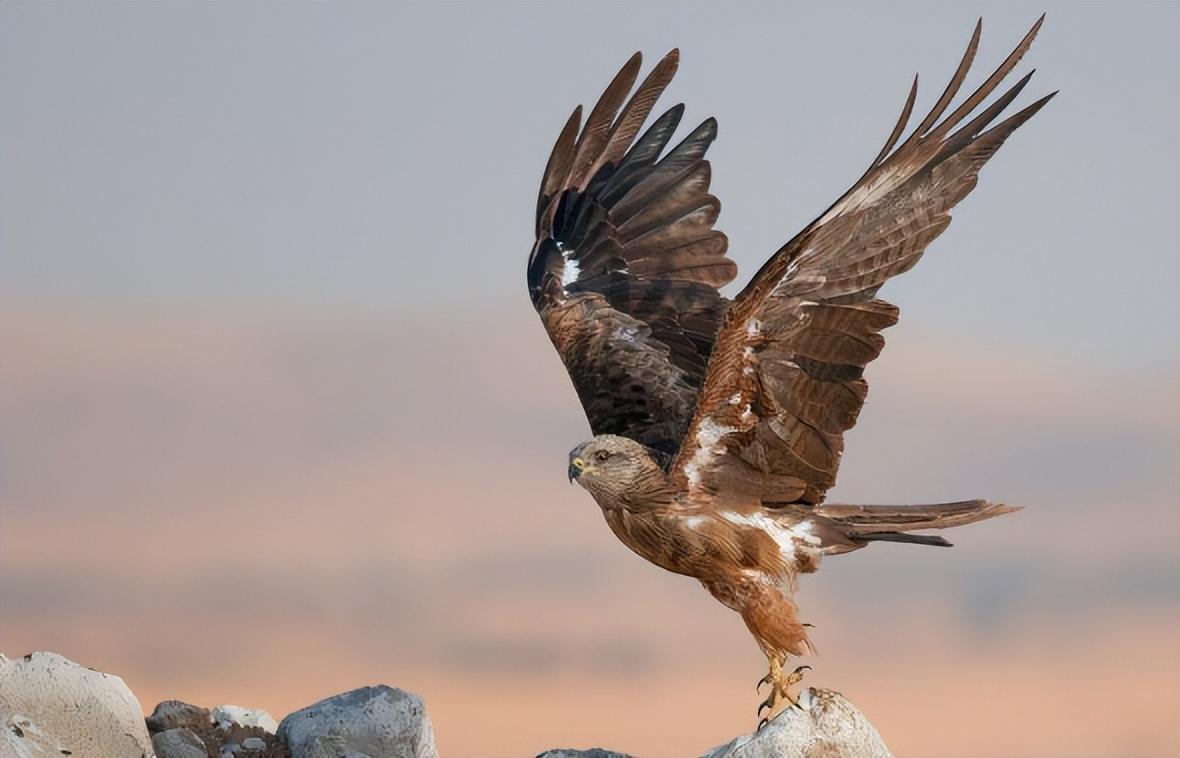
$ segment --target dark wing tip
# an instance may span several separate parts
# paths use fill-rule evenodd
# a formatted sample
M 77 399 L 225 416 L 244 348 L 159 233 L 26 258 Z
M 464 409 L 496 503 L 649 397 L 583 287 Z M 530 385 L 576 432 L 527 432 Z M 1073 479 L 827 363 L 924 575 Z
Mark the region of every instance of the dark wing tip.
M 718 123 L 715 117 L 710 116 L 704 120 L 698 128 L 704 135 L 706 132 L 711 140 L 716 138 L 718 127 Z
M 1030 118 L 1052 99 L 1057 95 L 1060 90 L 1056 90 L 1040 98 L 1024 108 L 1020 111 L 1009 118 L 1008 122 L 1017 121 L 1022 123 Z
M 1007 121 L 1014 124 L 1013 129 L 1024 123 L 1034 115 L 1058 94 L 1059 90 L 1055 90 L 1037 100 L 1009 118 Z

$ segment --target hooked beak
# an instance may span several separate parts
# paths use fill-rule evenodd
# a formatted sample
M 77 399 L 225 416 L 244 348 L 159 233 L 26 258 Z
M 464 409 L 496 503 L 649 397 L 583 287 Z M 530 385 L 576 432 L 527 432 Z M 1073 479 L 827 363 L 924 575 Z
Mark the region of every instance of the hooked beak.
M 571 456 L 567 473 L 571 484 L 579 477 L 585 468 L 586 465 L 584 460 L 580 457 L 576 456 Z

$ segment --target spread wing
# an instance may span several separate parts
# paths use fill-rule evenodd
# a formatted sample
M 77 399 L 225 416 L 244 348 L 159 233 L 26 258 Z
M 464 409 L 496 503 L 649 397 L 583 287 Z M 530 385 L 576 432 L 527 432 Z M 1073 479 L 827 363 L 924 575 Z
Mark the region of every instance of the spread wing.
M 933 108 L 906 140 L 893 150 L 908 123 L 916 95 L 916 77 L 898 123 L 866 174 L 834 205 L 776 253 L 735 300 L 722 324 L 695 415 L 671 471 L 689 492 L 718 491 L 756 495 L 765 503 L 820 502 L 835 480 L 843 446 L 843 433 L 854 425 L 867 393 L 863 370 L 883 349 L 882 330 L 898 321 L 898 308 L 874 296 L 886 280 L 911 268 L 934 239 L 949 225 L 951 208 L 975 187 L 978 172 L 1009 135 L 1047 103 L 1052 94 L 992 125 L 1030 79 L 1031 72 L 985 108 L 974 113 L 1026 52 L 1041 24 L 1040 19 L 989 79 L 939 123 L 960 87 L 974 58 L 981 30 L 978 24 L 956 73 Z
M 579 131 L 581 108 L 575 110 L 560 135 L 544 172 L 537 209 L 536 240 L 528 265 L 528 282 L 532 300 L 569 373 L 595 434 L 610 433 L 631 437 L 670 459 L 692 416 L 717 328 L 728 303 L 717 291 L 736 275 L 736 266 L 725 257 L 727 238 L 712 228 L 721 206 L 709 192 L 711 170 L 705 154 L 716 135 L 716 121 L 708 119 L 665 154 L 684 109 L 680 104 L 661 115 L 637 140 L 636 135 L 678 67 L 678 51 L 673 50 L 655 66 L 624 105 L 624 100 L 637 78 L 642 56 L 635 54 L 613 79 Z

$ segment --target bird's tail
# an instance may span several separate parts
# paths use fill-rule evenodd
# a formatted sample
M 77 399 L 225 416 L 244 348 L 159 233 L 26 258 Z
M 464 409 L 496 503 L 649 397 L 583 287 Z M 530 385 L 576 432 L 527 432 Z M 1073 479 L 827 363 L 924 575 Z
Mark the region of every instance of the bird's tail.
M 817 514 L 839 524 L 850 539 L 860 542 L 879 541 L 904 542 L 940 546 L 951 546 L 950 542 L 938 536 L 909 534 L 915 530 L 941 529 L 968 524 L 1019 510 L 1020 507 L 980 500 L 971 500 L 959 502 L 919 505 L 869 505 L 823 504 L 815 508 Z

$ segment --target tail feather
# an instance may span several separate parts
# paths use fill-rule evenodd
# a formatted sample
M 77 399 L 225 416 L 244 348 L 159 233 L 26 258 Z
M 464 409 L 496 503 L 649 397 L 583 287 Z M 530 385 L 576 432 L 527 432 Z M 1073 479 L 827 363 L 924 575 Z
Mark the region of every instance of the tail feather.
M 912 534 L 900 532 L 875 532 L 871 533 L 858 534 L 856 538 L 864 542 L 877 541 L 885 541 L 903 543 L 910 543 L 946 547 L 950 547 L 954 545 L 941 536 Z
M 913 531 L 954 527 L 972 523 L 1019 510 L 1020 507 L 980 500 L 970 500 L 950 503 L 918 505 L 870 505 L 826 504 L 815 507 L 816 513 L 838 524 L 850 539 L 858 542 L 877 541 L 905 542 L 950 547 L 950 542 L 940 537 L 908 534 Z

